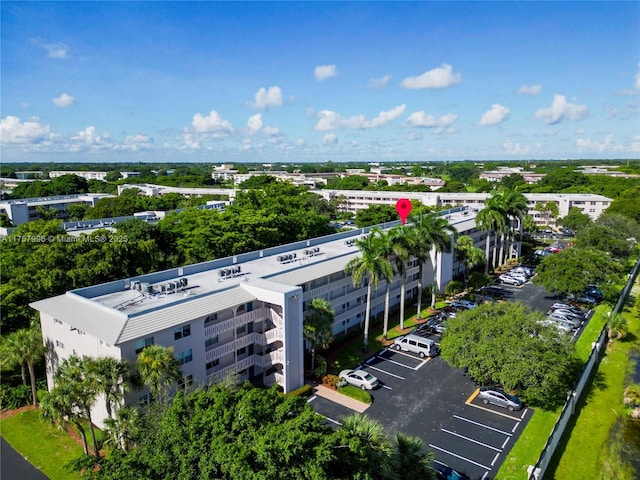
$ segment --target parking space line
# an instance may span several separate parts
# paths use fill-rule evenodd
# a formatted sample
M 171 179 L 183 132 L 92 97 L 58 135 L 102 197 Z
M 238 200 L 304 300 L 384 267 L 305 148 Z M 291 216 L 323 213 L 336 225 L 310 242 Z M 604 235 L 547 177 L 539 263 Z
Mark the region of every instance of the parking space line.
M 521 417 L 521 419 L 524 419 L 525 416 L 528 410 L 528 409 L 525 408 L 525 409 L 522 414 Z
M 381 385 L 381 387 L 389 390 L 393 390 L 391 389 L 393 388 L 386 385 Z
M 510 438 L 511 437 L 507 437 L 503 443 L 502 445 L 502 449 L 504 449 Z
M 405 377 L 400 376 L 386 371 L 376 367 L 369 365 L 368 364 L 367 368 L 375 370 L 383 373 L 393 377 L 397 378 L 401 380 L 405 380 Z
M 472 403 L 479 393 L 479 389 L 476 389 L 467 400 L 465 404 L 475 408 L 481 409 L 510 419 L 519 422 L 524 419 L 524 416 L 526 412 L 526 408 L 525 410 L 520 418 L 515 417 L 511 415 L 494 410 L 490 408 Z
M 503 451 L 501 449 L 484 443 L 463 435 L 457 433 L 446 429 L 442 429 L 440 430 L 444 432 L 450 434 L 468 441 L 493 450 L 499 452 Z
M 399 362 L 397 362 L 388 358 L 382 357 L 378 357 L 382 360 L 390 362 L 399 366 L 401 366 L 408 369 L 414 370 L 414 367 L 408 366 Z M 399 352 L 397 353 L 401 353 L 403 352 Z M 412 356 L 411 358 L 413 358 Z
M 337 424 L 338 426 L 342 426 L 342 423 L 339 422 L 329 417 L 319 414 L 318 415 L 322 416 L 326 419 L 333 423 Z
M 512 433 L 515 433 L 515 431 L 518 425 L 518 423 L 516 423 L 512 429 Z
M 307 402 L 308 403 L 309 403 L 316 399 L 317 397 L 318 396 L 314 395 L 308 399 Z
M 492 462 L 491 461 L 491 466 L 493 467 L 498 458 L 500 454 L 500 453 L 501 452 L 497 453 L 496 454 Z
M 481 480 L 485 480 L 487 476 L 490 472 L 489 471 L 485 471 L 484 475 L 482 476 Z
M 467 400 L 465 403 L 468 405 L 472 404 L 471 403 L 479 393 L 479 388 L 477 388 L 471 395 Z
M 439 450 L 454 457 L 455 457 L 472 464 L 480 467 L 490 472 L 491 468 L 492 467 L 488 467 L 472 460 L 457 454 L 444 449 L 432 444 L 429 444 L 429 447 Z
M 512 436 L 513 434 L 493 427 L 474 421 L 457 415 L 453 415 L 453 417 L 466 422 L 494 431 L 508 436 Z
M 415 372 L 416 371 L 427 363 L 433 358 L 429 357 L 424 360 L 419 364 L 415 367 L 414 368 Z

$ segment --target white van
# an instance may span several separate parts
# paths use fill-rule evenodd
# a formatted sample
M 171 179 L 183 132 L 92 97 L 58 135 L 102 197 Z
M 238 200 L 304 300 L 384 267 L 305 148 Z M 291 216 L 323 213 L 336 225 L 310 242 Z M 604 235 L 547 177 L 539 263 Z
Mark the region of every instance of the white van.
M 413 352 L 418 354 L 422 358 L 436 356 L 439 352 L 438 348 L 433 340 L 423 338 L 417 335 L 409 334 L 398 338 L 394 342 L 393 347 L 398 350 Z

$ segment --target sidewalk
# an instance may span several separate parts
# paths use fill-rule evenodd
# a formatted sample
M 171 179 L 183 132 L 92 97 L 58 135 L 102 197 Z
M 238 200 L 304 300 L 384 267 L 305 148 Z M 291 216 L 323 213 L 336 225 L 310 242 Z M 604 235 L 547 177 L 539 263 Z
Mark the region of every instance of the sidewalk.
M 357 412 L 362 413 L 368 409 L 371 405 L 362 402 L 342 394 L 321 384 L 314 385 L 314 393 L 318 396 L 339 404 Z

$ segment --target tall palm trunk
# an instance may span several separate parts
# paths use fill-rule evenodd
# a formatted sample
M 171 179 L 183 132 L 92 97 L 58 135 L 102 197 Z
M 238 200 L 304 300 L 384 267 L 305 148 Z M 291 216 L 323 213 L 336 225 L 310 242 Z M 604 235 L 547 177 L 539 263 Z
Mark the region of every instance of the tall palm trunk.
M 432 251 L 431 258 L 433 270 L 433 278 L 431 302 L 431 309 L 435 309 L 437 293 L 439 289 L 438 284 L 437 256 L 437 252 L 434 247 Z
M 400 330 L 404 329 L 405 302 L 405 296 L 406 274 L 406 269 L 401 275 L 401 287 L 400 310 Z
M 387 339 L 388 325 L 389 313 L 390 293 L 390 289 L 391 285 L 386 281 L 385 298 L 384 320 L 383 325 L 383 340 L 386 341 Z
M 490 233 L 488 230 L 485 243 L 485 275 L 488 275 L 489 266 L 490 262 Z
M 372 294 L 372 282 L 370 278 L 369 278 L 367 290 L 367 304 L 366 309 L 364 330 L 363 343 L 363 351 L 366 352 L 368 351 L 369 323 L 370 323 L 371 296 Z
M 504 253 L 504 246 L 506 242 L 505 239 L 505 233 L 503 232 L 502 231 L 500 239 L 499 260 L 499 265 L 503 265 L 505 262 Z
M 86 435 L 86 433 L 80 422 L 81 421 L 73 421 L 74 425 L 77 429 L 80 434 L 83 446 L 83 448 L 85 455 L 89 455 L 88 443 Z
M 99 458 L 100 456 L 99 449 L 95 433 L 95 429 L 91 418 L 90 407 L 86 410 L 85 414 L 88 421 L 94 449 L 95 456 Z
M 27 385 L 26 374 L 25 367 L 25 363 L 23 362 L 22 361 L 20 365 L 21 371 L 21 375 L 22 383 L 23 385 Z
M 29 371 L 30 379 L 32 394 L 32 404 L 35 406 L 39 405 L 38 404 L 37 393 L 36 378 L 34 370 L 34 367 L 32 362 L 27 362 L 28 369 Z
M 422 299 L 422 291 L 423 287 L 422 283 L 423 267 L 423 263 L 425 263 L 421 261 L 419 267 L 418 289 L 417 312 L 416 317 L 417 315 L 417 319 L 421 319 Z

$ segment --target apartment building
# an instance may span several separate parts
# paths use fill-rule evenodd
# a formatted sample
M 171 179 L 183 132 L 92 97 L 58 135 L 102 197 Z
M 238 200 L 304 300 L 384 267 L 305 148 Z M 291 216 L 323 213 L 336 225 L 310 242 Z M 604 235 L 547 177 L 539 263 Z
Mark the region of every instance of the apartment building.
M 86 194 L 66 195 L 58 196 L 9 200 L 0 201 L 0 214 L 5 214 L 15 226 L 42 218 L 40 214 L 42 208 L 51 209 L 56 210 L 56 218 L 66 221 L 68 219 L 67 208 L 71 205 L 84 205 L 95 206 L 98 200 L 109 197 L 113 197 L 113 195 L 107 194 L 88 193 Z
M 55 178 L 66 175 L 75 175 L 86 179 L 87 180 L 99 180 L 104 181 L 108 173 L 109 172 L 103 171 L 49 171 L 49 178 Z
M 336 314 L 332 330 L 337 335 L 362 325 L 365 315 L 367 289 L 365 285 L 354 286 L 352 279 L 344 270 L 347 263 L 360 254 L 354 240 L 367 235 L 371 229 L 365 228 L 202 263 L 69 291 L 62 295 L 32 303 L 32 307 L 39 312 L 44 341 L 48 348 L 46 359 L 48 387 L 53 388 L 53 375 L 61 361 L 74 354 L 97 357 L 108 356 L 133 362 L 145 346 L 155 344 L 171 347 L 183 370 L 185 380 L 203 384 L 218 382 L 233 372 L 242 380 L 249 379 L 270 385 L 276 383 L 288 392 L 303 385 L 304 363 L 303 318 L 309 302 L 321 296 L 330 302 Z M 430 261 L 425 266 L 423 284 L 428 285 L 435 281 L 441 290 L 461 269 L 452 253 L 436 254 L 436 278 Z M 471 235 L 477 246 L 484 247 L 484 233 L 475 229 L 475 215 L 469 207 L 442 212 L 459 232 Z M 405 285 L 407 299 L 417 295 L 419 264 L 414 260 L 410 260 Z M 384 279 L 372 293 L 371 315 L 384 312 Z M 391 283 L 391 306 L 399 304 L 401 283 L 397 275 Z M 99 427 L 106 416 L 105 402 L 99 401 L 94 410 L 94 417 Z M 146 390 L 127 394 L 126 403 L 135 403 L 149 398 Z M 389 228 L 399 223 L 393 222 L 382 227 Z
M 483 209 L 485 200 L 490 197 L 491 193 L 465 193 L 411 192 L 371 191 L 348 190 L 323 190 L 314 192 L 327 200 L 342 198 L 339 208 L 343 211 L 356 212 L 367 207 L 372 204 L 379 204 L 394 205 L 401 198 L 406 198 L 418 201 L 427 206 L 450 208 L 457 206 L 468 206 L 477 210 Z M 571 207 L 578 208 L 594 220 L 609 206 L 612 200 L 601 195 L 591 194 L 570 194 L 540 193 L 532 194 L 526 193 L 528 208 L 528 215 L 532 216 L 538 225 L 555 225 L 555 218 L 536 209 L 541 204 L 552 202 L 558 206 L 558 218 L 566 216 Z

